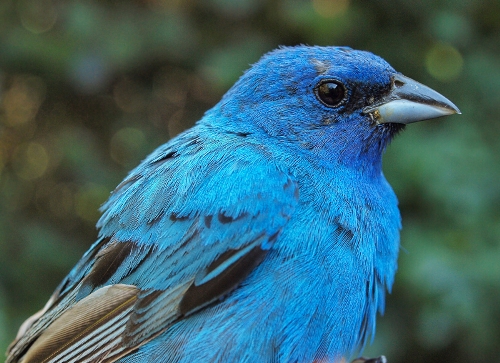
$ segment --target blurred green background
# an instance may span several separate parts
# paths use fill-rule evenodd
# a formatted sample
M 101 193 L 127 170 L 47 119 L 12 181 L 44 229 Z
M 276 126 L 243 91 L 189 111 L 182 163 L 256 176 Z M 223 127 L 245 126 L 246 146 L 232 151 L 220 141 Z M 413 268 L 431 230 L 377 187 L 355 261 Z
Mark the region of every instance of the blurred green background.
M 384 317 L 378 320 L 378 334 L 366 354 L 386 354 L 390 363 L 500 362 L 500 121 L 500 0 L 351 1 L 347 0 L 176 0 L 103 0 L 99 1 L 1 0 L 0 9 L 0 352 L 5 350 L 22 321 L 44 305 L 51 292 L 96 237 L 95 223 L 99 216 L 98 207 L 132 167 L 155 148 L 195 122 L 210 108 L 242 73 L 265 52 L 282 44 L 345 45 L 378 53 L 401 72 L 441 92 L 458 105 L 464 115 L 412 125 L 390 146 L 384 161 L 385 174 L 399 196 L 403 216 L 402 249 L 399 274 Z

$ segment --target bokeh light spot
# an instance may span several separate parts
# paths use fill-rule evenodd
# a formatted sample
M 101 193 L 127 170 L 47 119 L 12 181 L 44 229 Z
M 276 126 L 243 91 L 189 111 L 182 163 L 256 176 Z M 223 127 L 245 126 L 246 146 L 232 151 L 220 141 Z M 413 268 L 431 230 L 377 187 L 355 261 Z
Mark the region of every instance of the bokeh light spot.
M 18 2 L 18 9 L 23 27 L 32 33 L 39 34 L 47 31 L 51 29 L 57 21 L 58 15 L 56 8 L 54 5 L 52 0 L 26 0 Z
M 45 147 L 38 143 L 34 142 L 21 144 L 15 152 L 13 160 L 13 166 L 18 177 L 25 180 L 31 180 L 39 178 L 46 172 L 49 162 L 49 156 Z
M 439 80 L 445 82 L 454 80 L 459 76 L 463 68 L 463 58 L 459 51 L 454 47 L 445 43 L 437 43 L 426 53 L 426 68 L 430 75 Z
M 2 108 L 4 112 L 3 122 L 9 126 L 16 126 L 21 125 L 33 120 L 37 113 L 39 108 L 45 97 L 46 89 L 45 84 L 41 78 L 33 76 L 25 76 L 23 75 L 14 77 L 10 86 L 5 92 L 2 101 Z
M 469 42 L 474 35 L 475 30 L 471 23 L 471 18 L 452 12 L 445 11 L 437 13 L 430 18 L 430 23 L 429 27 L 435 37 L 442 41 L 454 44 L 465 44 Z
M 328 18 L 333 18 L 343 13 L 348 9 L 349 5 L 349 0 L 312 0 L 312 4 L 314 9 L 320 16 Z
M 125 127 L 116 132 L 113 136 L 110 143 L 110 155 L 113 160 L 122 165 L 127 166 L 131 163 L 136 163 L 144 155 L 139 151 L 144 147 L 146 139 L 144 133 L 138 129 L 129 127 Z
M 109 67 L 108 60 L 101 55 L 88 53 L 80 54 L 74 57 L 71 64 L 70 75 L 79 91 L 90 94 L 96 93 L 106 85 L 109 79 Z

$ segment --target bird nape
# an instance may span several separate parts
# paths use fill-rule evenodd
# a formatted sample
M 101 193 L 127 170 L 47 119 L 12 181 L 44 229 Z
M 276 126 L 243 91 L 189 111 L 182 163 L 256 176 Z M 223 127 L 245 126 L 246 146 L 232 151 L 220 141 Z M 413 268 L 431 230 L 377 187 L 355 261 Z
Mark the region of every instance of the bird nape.
M 391 289 L 397 267 L 401 221 L 396 198 L 381 170 L 382 153 L 392 138 L 407 123 L 460 113 L 455 105 L 435 91 L 395 71 L 386 61 L 370 53 L 343 47 L 282 47 L 265 55 L 245 73 L 212 109 L 192 127 L 158 148 L 125 178 L 102 207 L 97 240 L 59 285 L 45 307 L 22 325 L 15 340 L 9 348 L 7 362 L 117 362 L 128 363 L 151 362 L 252 362 L 296 363 L 331 362 L 359 353 L 369 337 L 374 334 L 377 311 L 383 312 L 386 291 Z

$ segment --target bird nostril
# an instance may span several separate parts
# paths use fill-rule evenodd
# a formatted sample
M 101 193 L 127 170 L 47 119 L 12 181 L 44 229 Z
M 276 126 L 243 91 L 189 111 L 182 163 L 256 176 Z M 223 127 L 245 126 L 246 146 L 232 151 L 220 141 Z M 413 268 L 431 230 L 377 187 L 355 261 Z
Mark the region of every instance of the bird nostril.
M 404 86 L 405 83 L 399 80 L 395 80 L 394 83 L 395 87 L 399 87 L 397 88 Z

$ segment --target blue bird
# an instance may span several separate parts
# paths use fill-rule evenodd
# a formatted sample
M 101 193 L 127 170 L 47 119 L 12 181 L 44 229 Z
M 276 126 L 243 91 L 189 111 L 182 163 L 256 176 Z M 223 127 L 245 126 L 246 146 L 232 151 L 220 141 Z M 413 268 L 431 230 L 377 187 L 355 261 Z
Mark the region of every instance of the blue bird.
M 334 362 L 357 353 L 374 333 L 377 311 L 383 312 L 386 291 L 391 289 L 397 267 L 401 221 L 395 194 L 382 174 L 382 154 L 393 137 L 409 123 L 460 112 L 455 105 L 435 91 L 395 71 L 386 61 L 370 53 L 343 47 L 282 47 L 265 55 L 245 73 L 212 109 L 192 127 L 158 148 L 125 178 L 102 207 L 98 239 L 56 289 L 44 308 L 26 321 L 9 349 L 7 362 L 118 362 L 125 363 L 156 362 L 186 363 L 203 362 L 277 363 Z

